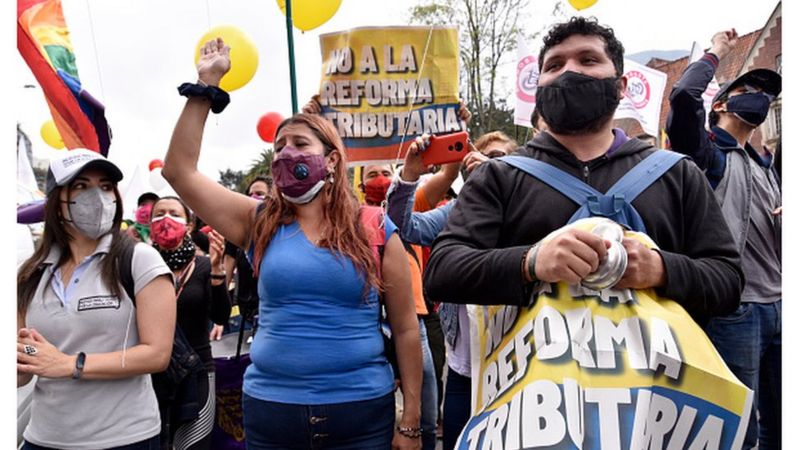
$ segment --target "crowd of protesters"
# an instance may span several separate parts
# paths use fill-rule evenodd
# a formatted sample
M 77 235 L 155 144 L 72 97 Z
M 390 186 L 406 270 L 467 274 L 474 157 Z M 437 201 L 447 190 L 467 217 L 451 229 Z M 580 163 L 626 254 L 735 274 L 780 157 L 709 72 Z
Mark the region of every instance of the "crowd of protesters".
M 363 168 L 357 193 L 348 181 L 346 149 L 334 126 L 322 116 L 315 100 L 277 127 L 270 177 L 256 177 L 240 195 L 199 172 L 197 165 L 206 119 L 219 100 L 219 81 L 230 68 L 229 47 L 220 39 L 209 41 L 200 50 L 197 85 L 181 92 L 188 97 L 166 152 L 163 174 L 178 196 L 141 195 L 132 225 L 121 232 L 122 204 L 117 184 L 124 176 L 116 166 L 95 152 L 75 150 L 50 163 L 44 233 L 34 254 L 18 270 L 17 373 L 20 387 L 37 376 L 24 448 L 209 449 L 215 414 L 215 374 L 210 342 L 226 332 L 234 303 L 244 319 L 258 318 L 241 392 L 246 448 L 435 449 L 439 430 L 444 450 L 452 450 L 471 413 L 472 380 L 470 327 L 466 305 L 527 305 L 537 283 L 578 282 L 597 270 L 609 251 L 603 238 L 574 228 L 543 242 L 544 237 L 568 223 L 578 207 L 543 178 L 526 174 L 506 158 L 508 154 L 552 166 L 602 192 L 661 149 L 614 126 L 613 114 L 626 89 L 622 45 L 611 30 L 591 19 L 575 18 L 552 27 L 542 44 L 533 138 L 521 146 L 500 131 L 476 138 L 463 162 L 445 164 L 431 176 L 422 158 L 430 137 L 418 137 L 409 147 L 401 167 L 374 164 Z M 670 167 L 630 203 L 658 249 L 651 249 L 630 238 L 622 241 L 629 262 L 617 288 L 651 289 L 679 303 L 706 332 L 734 374 L 756 393 L 744 448 L 772 449 L 781 447 L 781 188 L 771 155 L 752 147 L 748 141 L 781 91 L 781 75 L 766 69 L 753 70 L 724 85 L 714 99 L 706 131 L 702 94 L 718 66 L 738 41 L 734 29 L 714 34 L 710 51 L 688 68 L 671 92 L 667 131 L 676 157 Z M 402 414 L 396 418 L 395 391 L 402 392 Z M 461 119 L 467 124 L 471 117 L 462 104 Z M 467 180 L 460 190 L 453 188 L 460 175 Z

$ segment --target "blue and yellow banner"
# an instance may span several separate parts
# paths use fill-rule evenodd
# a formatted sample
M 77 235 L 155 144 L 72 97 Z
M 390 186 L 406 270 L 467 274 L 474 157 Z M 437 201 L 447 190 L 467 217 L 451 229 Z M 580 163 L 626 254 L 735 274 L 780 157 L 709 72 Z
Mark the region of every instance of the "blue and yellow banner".
M 458 93 L 459 59 L 458 37 L 456 28 L 424 27 L 366 27 L 319 36 L 323 63 L 319 98 L 324 115 L 334 123 L 348 150 L 348 161 L 353 165 L 393 162 L 404 157 L 406 149 L 414 139 L 424 133 L 435 134 L 464 130 L 466 125 L 458 118 Z
M 527 307 L 496 306 L 488 307 L 470 306 L 472 334 L 472 415 L 460 437 L 456 448 L 463 450 L 536 449 L 741 449 L 752 405 L 752 392 L 731 373 L 703 331 L 677 302 L 658 296 L 654 290 L 611 289 L 598 292 L 579 285 L 545 283 L 534 294 L 534 301 Z M 652 249 L 656 245 L 643 233 L 626 232 L 626 237 L 634 237 Z M 572 224 L 589 232 L 594 226 L 596 219 L 585 219 Z

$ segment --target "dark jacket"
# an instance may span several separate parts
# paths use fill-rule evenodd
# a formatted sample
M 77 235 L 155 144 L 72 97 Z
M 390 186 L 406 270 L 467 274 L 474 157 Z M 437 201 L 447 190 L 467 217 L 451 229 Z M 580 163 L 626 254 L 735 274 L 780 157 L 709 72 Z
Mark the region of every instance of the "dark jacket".
M 689 65 L 672 90 L 670 96 L 670 109 L 667 120 L 666 129 L 672 148 L 676 151 L 690 156 L 704 172 L 722 209 L 726 222 L 731 230 L 739 252 L 744 254 L 751 223 L 751 208 L 753 203 L 754 183 L 752 171 L 759 168 L 771 172 L 772 190 L 780 193 L 779 177 L 770 158 L 762 158 L 748 142 L 742 148 L 732 136 L 723 129 L 715 126 L 709 133 L 705 128 L 705 112 L 702 95 L 715 74 L 718 63 L 716 56 L 707 52 L 701 59 Z
M 564 225 L 578 208 L 571 200 L 535 178 L 500 161 L 492 160 L 483 164 L 472 173 L 462 190 L 445 229 L 435 241 L 425 276 L 425 289 L 431 299 L 480 304 L 527 304 L 531 288 L 523 279 L 522 261 L 530 246 Z M 730 313 L 738 307 L 743 280 L 739 256 L 712 192 L 702 173 L 692 161 L 682 160 L 631 203 L 641 215 L 650 237 L 658 244 L 665 266 L 668 284 L 657 293 L 680 302 L 696 321 L 703 324 L 708 317 Z M 547 133 L 542 133 L 516 153 L 549 163 L 579 178 L 604 193 L 625 173 L 657 149 L 633 138 L 608 155 L 583 163 Z

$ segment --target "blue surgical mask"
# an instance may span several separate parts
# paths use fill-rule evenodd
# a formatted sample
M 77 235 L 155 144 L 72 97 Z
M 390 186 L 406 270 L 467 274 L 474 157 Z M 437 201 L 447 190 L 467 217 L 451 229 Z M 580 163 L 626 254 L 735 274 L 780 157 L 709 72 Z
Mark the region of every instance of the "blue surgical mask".
M 773 98 L 767 94 L 759 92 L 754 93 L 745 93 L 729 97 L 727 104 L 727 112 L 732 113 L 744 122 L 756 128 L 765 121 L 769 111 L 769 108 Z

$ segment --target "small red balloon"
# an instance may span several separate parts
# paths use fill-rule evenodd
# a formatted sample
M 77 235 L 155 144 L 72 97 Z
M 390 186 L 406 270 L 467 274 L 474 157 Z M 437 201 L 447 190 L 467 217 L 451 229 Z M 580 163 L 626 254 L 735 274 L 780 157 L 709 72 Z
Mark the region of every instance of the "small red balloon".
M 262 140 L 268 143 L 274 142 L 276 131 L 279 124 L 283 121 L 283 117 L 278 112 L 269 112 L 263 115 L 262 115 L 257 124 L 257 130 L 258 134 Z
M 157 168 L 162 168 L 164 164 L 162 160 L 158 159 L 153 159 L 149 164 L 149 171 L 153 171 Z

